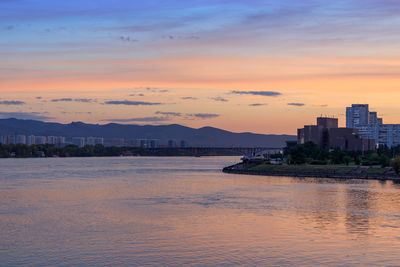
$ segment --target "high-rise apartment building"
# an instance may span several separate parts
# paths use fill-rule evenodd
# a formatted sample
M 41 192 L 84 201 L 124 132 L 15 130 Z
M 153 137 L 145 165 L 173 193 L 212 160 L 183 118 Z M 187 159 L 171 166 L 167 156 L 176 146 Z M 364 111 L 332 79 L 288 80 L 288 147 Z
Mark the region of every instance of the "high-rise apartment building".
M 26 144 L 26 136 L 24 135 L 17 135 L 16 139 L 16 143 L 19 144 Z
M 28 146 L 36 144 L 35 140 L 35 136 L 33 135 L 29 135 L 31 136 L 27 136 L 27 145 L 30 145 Z
M 111 146 L 122 147 L 125 145 L 125 139 L 123 138 L 113 138 L 111 141 Z
M 29 136 L 23 135 L 3 135 L 5 136 L 0 136 L 0 143 L 9 145 L 12 144 L 26 144 L 30 146 L 31 145 L 42 145 L 49 144 L 58 146 L 62 146 L 65 145 L 66 141 L 65 137 L 61 136 L 41 136 L 27 135 Z
M 56 136 L 47 136 L 47 144 L 51 144 L 54 145 L 56 142 Z
M 57 136 L 55 140 L 55 145 L 60 146 L 62 146 L 66 144 L 66 138 L 63 136 Z
M 46 144 L 47 140 L 48 139 L 44 136 L 35 136 L 35 144 L 38 145 L 42 145 Z
M 48 136 L 47 138 L 47 142 L 45 143 L 58 146 L 63 146 L 66 142 L 65 137 L 61 136 Z
M 377 112 L 369 112 L 369 108 L 368 104 L 353 104 L 352 106 L 346 108 L 346 128 L 355 128 L 358 130 L 358 134 L 364 138 L 369 139 L 374 139 L 377 145 L 384 145 L 390 147 L 396 146 L 400 145 L 400 124 L 383 124 L 383 119 L 378 117 Z
M 160 145 L 158 145 L 159 141 L 158 139 L 137 139 L 136 141 L 135 139 L 134 146 L 136 146 L 142 148 L 156 148 Z
M 367 104 L 354 104 L 350 107 L 346 107 L 346 128 L 356 128 L 359 126 L 363 125 L 367 125 L 369 122 L 369 105 Z
M 80 147 L 84 147 L 85 145 L 85 138 L 83 137 L 73 137 L 72 140 L 72 144 L 77 146 Z
M 99 144 L 100 145 L 104 145 L 104 138 L 96 137 L 88 137 L 86 141 L 87 146 L 88 145 L 90 145 L 94 146 Z
M 173 148 L 177 147 L 176 141 L 174 140 L 168 140 L 168 146 L 169 148 Z
M 15 135 L 7 135 L 3 136 L 4 145 L 5 144 L 7 145 L 16 144 L 16 139 Z
M 187 141 L 183 140 L 181 140 L 180 143 L 180 147 L 183 148 L 187 147 Z

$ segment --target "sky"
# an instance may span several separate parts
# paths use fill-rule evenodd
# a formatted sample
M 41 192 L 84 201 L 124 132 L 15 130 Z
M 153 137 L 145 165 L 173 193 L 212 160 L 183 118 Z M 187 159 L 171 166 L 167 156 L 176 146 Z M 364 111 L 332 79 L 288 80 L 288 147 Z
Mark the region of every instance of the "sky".
M 338 117 L 340 125 L 345 126 L 345 107 L 355 103 L 366 103 L 383 118 L 385 123 L 400 123 L 400 2 L 393 0 L 305 0 L 301 1 L 293 0 L 155 0 L 137 1 L 115 0 L 0 0 L 0 118 L 11 117 L 68 123 L 75 121 L 104 124 L 112 122 L 130 124 L 180 124 L 195 128 L 211 126 L 237 132 L 254 132 L 268 134 L 296 134 L 296 129 L 315 122 L 317 115 Z

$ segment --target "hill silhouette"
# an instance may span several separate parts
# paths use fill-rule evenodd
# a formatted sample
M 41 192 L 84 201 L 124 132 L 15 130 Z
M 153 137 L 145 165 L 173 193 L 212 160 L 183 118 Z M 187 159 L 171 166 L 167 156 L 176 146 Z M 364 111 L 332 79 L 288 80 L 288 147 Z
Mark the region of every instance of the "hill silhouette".
M 8 119 L 0 119 L 0 135 L 13 134 L 17 134 L 45 136 L 64 136 L 68 138 L 75 137 L 104 137 L 105 139 L 122 138 L 126 140 L 139 139 L 158 139 L 161 144 L 165 144 L 170 140 L 185 140 L 189 146 L 206 147 L 264 147 L 279 148 L 285 146 L 285 141 L 292 140 L 296 140 L 296 136 L 290 135 L 276 135 L 256 134 L 247 132 L 243 133 L 236 133 L 212 127 L 204 127 L 197 129 L 176 124 L 166 125 L 129 125 L 112 123 L 103 125 L 97 124 L 88 124 L 81 122 L 73 122 L 69 124 L 65 124 L 32 120 Z

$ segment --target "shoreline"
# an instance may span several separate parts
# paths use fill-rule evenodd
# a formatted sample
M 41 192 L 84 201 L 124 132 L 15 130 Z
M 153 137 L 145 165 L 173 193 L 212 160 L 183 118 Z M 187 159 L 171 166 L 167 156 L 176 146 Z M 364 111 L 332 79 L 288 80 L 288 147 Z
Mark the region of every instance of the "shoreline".
M 237 155 L 204 155 L 200 156 L 186 155 L 131 155 L 127 156 L 123 155 L 118 155 L 120 156 L 67 156 L 45 157 L 0 157 L 0 160 L 13 160 L 34 159 L 59 159 L 90 158 L 205 158 L 224 157 L 240 157 Z
M 155 148 L 151 148 L 131 147 L 127 146 L 121 147 L 106 147 L 101 145 L 80 147 L 76 146 L 71 146 L 59 147 L 52 145 L 34 145 L 30 146 L 18 144 L 16 145 L 4 145 L 0 144 L 0 158 L 46 158 L 59 157 L 63 158 L 74 157 L 109 157 L 132 156 L 142 156 L 165 157 L 175 156 L 184 157 L 222 156 L 241 156 L 244 154 L 239 150 L 241 149 L 217 147 L 191 147 L 183 148 L 179 147 L 169 148 L 165 147 Z
M 353 173 L 339 174 L 341 173 L 315 172 L 302 172 L 280 171 L 266 171 L 252 170 L 244 166 L 242 162 L 237 164 L 233 165 L 223 168 L 221 172 L 232 174 L 252 175 L 265 176 L 285 177 L 302 178 L 325 178 L 347 180 L 352 180 L 356 179 L 365 180 L 375 180 L 386 181 L 390 180 L 395 181 L 400 181 L 400 175 L 384 174 L 373 174 Z

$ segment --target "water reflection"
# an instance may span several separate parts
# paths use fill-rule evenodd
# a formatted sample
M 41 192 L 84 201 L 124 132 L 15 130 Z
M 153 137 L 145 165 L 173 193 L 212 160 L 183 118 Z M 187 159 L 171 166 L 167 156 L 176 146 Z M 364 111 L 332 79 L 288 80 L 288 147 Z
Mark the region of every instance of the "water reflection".
M 391 182 L 320 179 L 295 179 L 287 177 L 267 177 L 223 174 L 219 169 L 236 161 L 236 158 L 114 158 L 110 159 L 72 159 L 16 160 L 0 161 L 0 258 L 1 265 L 78 265 L 82 266 L 105 265 L 314 265 L 395 264 L 399 261 L 400 239 L 400 184 Z
M 332 191 L 330 187 L 325 186 L 322 184 L 316 184 L 316 186 L 308 189 L 308 192 L 304 192 L 303 190 L 299 190 L 294 201 L 298 201 L 299 199 L 303 202 L 297 204 L 297 209 L 296 214 L 300 219 L 304 221 L 303 223 L 321 231 L 335 228 L 339 222 L 339 211 L 340 191 Z
M 369 212 L 373 209 L 372 204 L 373 198 L 371 195 L 372 193 L 366 188 L 359 189 L 355 188 L 350 188 L 346 190 L 346 212 L 345 223 L 347 231 L 352 234 L 356 234 L 360 237 L 367 236 L 370 227 L 369 218 Z

